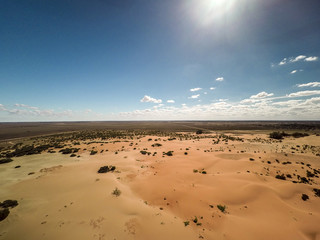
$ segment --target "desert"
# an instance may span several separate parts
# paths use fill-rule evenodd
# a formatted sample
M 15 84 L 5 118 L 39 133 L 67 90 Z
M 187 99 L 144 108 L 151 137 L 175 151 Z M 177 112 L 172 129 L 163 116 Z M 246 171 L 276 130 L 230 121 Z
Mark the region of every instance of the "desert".
M 269 240 L 320 240 L 320 13 L 320 0 L 114 0 L 90 0 L 19 1 L 3 0 L 0 7 L 0 240 Z
M 1 141 L 1 158 L 3 162 L 0 166 L 1 184 L 0 193 L 1 211 L 9 210 L 9 214 L 0 222 L 0 239 L 191 239 L 320 239 L 320 180 L 320 142 L 319 129 L 316 125 L 306 130 L 302 128 L 294 129 L 252 129 L 213 130 L 214 123 L 210 123 L 212 128 L 207 130 L 208 123 L 183 123 L 198 127 L 187 130 L 157 130 L 157 123 L 152 123 L 146 129 L 141 122 L 140 130 L 128 130 L 123 122 L 122 130 L 106 129 L 59 132 L 59 133 L 7 139 Z M 18 201 L 11 206 L 4 204 L 6 200 Z

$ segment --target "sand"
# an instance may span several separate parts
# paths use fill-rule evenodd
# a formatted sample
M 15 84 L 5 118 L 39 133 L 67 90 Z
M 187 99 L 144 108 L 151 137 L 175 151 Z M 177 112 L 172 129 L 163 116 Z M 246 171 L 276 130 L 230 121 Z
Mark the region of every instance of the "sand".
M 267 134 L 241 134 L 232 135 L 243 139 L 243 141 L 220 141 L 215 145 L 216 138 L 207 138 L 183 140 L 177 139 L 168 141 L 168 137 L 150 136 L 126 141 L 120 140 L 106 144 L 96 143 L 88 145 L 81 142 L 78 157 L 72 157 L 58 153 L 47 153 L 13 158 L 13 162 L 0 165 L 0 201 L 11 199 L 18 200 L 19 205 L 11 209 L 8 217 L 0 223 L 0 239 L 109 239 L 250 239 L 320 239 L 320 197 L 315 196 L 312 188 L 320 188 L 320 181 L 317 176 L 309 178 L 310 184 L 299 183 L 298 175 L 305 178 L 307 170 L 320 169 L 320 157 L 316 156 L 320 148 L 320 137 L 315 135 L 301 138 L 287 138 L 281 142 L 268 139 Z M 98 174 L 99 167 L 108 165 L 116 165 L 116 171 Z M 278 179 L 274 176 L 290 174 L 292 178 Z M 122 193 L 118 196 L 111 194 L 116 187 Z M 93 156 L 89 154 L 92 147 L 99 152 Z M 302 194 L 307 194 L 310 198 L 305 201 L 301 199 Z M 218 209 L 217 205 L 226 206 L 224 213 Z M 144 149 L 152 154 L 144 155 L 139 152 Z M 162 154 L 169 151 L 173 151 L 173 157 Z M 312 145 L 315 147 L 303 149 L 303 145 Z M 152 147 L 155 142 L 163 146 Z

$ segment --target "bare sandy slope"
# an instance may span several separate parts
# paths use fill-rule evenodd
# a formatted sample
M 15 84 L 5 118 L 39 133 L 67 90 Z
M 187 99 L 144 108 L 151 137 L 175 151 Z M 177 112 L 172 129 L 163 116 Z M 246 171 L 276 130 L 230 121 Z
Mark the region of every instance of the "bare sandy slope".
M 320 182 L 316 175 L 309 178 L 309 184 L 300 183 L 298 176 L 306 178 L 306 170 L 320 169 L 320 157 L 315 155 L 319 150 L 320 136 L 312 136 L 296 139 L 290 138 L 280 142 L 265 141 L 266 135 L 241 135 L 245 141 L 224 141 L 214 144 L 212 138 L 167 141 L 167 138 L 152 136 L 127 142 L 119 142 L 104 144 L 80 145 L 79 158 L 74 158 L 58 153 L 27 156 L 15 158 L 13 162 L 0 165 L 0 200 L 15 199 L 19 202 L 18 206 L 10 210 L 10 215 L 0 223 L 0 239 L 194 239 L 316 239 L 320 239 L 320 198 L 315 196 L 312 188 L 320 188 Z M 99 174 L 97 170 L 104 165 L 115 165 L 117 171 Z M 275 175 L 291 175 L 286 180 L 276 179 Z M 122 191 L 119 197 L 111 194 L 116 187 Z M 93 148 L 100 153 L 92 156 L 87 152 Z M 301 194 L 307 194 L 310 198 L 305 202 L 301 198 Z M 219 204 L 227 207 L 224 213 L 217 208 Z M 173 157 L 162 154 L 169 151 L 173 151 Z M 141 155 L 140 151 L 144 150 L 152 154 Z M 151 147 L 153 143 L 159 143 L 163 146 Z M 316 146 L 302 148 L 305 144 Z M 19 164 L 21 168 L 13 168 Z

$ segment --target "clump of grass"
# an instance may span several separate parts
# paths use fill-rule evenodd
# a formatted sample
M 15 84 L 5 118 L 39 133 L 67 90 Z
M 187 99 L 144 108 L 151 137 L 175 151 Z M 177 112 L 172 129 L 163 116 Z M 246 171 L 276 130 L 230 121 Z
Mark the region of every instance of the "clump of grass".
M 116 196 L 117 197 L 121 195 L 121 190 L 120 190 L 116 187 L 112 192 L 112 194 Z
M 188 226 L 189 225 L 189 221 L 184 221 L 184 226 Z
M 199 171 L 197 169 L 193 169 L 193 172 L 196 173 Z
M 226 207 L 225 205 L 219 205 L 221 204 L 217 205 L 217 208 L 223 213 L 225 213 Z

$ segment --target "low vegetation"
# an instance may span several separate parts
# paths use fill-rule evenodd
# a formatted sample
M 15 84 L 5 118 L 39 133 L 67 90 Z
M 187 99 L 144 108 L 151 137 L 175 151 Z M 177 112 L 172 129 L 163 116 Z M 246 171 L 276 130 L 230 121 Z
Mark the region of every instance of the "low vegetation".
M 0 221 L 1 221 L 7 218 L 10 213 L 10 212 L 9 208 L 13 208 L 17 206 L 18 206 L 18 201 L 14 200 L 5 200 L 5 201 L 0 203 Z
M 269 138 L 280 140 L 285 138 L 283 137 L 287 137 L 291 136 L 295 138 L 305 137 L 306 136 L 310 136 L 308 135 L 310 134 L 306 133 L 295 132 L 291 134 L 286 133 L 283 131 L 281 132 L 273 132 L 269 134 Z
M 175 151 L 169 151 L 167 152 L 163 152 L 163 155 L 172 156 L 173 156 L 173 152 Z
M 103 173 L 112 172 L 117 168 L 115 166 L 109 165 L 111 166 L 106 166 L 100 167 L 100 170 L 99 168 L 98 173 Z
M 224 205 L 219 205 L 221 204 L 217 205 L 217 208 L 223 213 L 225 213 L 226 209 L 226 206 Z
M 306 194 L 302 194 L 302 196 L 301 197 L 303 201 L 305 201 L 309 199 L 309 196 Z
M 120 191 L 117 187 L 112 191 L 112 195 L 117 196 L 115 197 L 119 197 L 121 194 L 121 189 Z
M 283 174 L 279 175 L 276 175 L 275 178 L 282 180 L 286 180 L 286 176 Z
M 8 163 L 14 161 L 10 158 L 5 158 L 0 160 L 0 164 L 3 164 Z
M 163 145 L 159 143 L 155 143 L 155 144 L 150 145 L 153 147 L 161 147 Z

